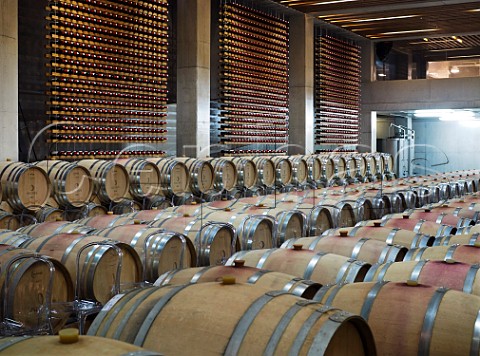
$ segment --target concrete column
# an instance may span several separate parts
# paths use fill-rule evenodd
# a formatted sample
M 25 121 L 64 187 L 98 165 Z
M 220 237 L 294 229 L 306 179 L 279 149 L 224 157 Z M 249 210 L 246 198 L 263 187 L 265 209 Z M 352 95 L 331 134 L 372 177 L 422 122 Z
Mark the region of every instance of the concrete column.
M 0 160 L 7 158 L 14 160 L 18 160 L 19 149 L 18 148 L 18 14 L 18 4 L 17 0 L 0 0 L 0 103 Z
M 376 112 L 364 109 L 364 100 L 363 96 L 365 92 L 365 86 L 369 83 L 376 80 L 375 55 L 375 47 L 372 41 L 365 41 L 360 43 L 361 49 L 361 93 L 362 93 L 360 109 L 359 122 L 360 127 L 359 132 L 359 140 L 358 151 L 363 152 L 376 152 Z
M 210 1 L 198 0 L 178 0 L 177 67 L 177 155 L 202 158 L 210 155 L 210 31 L 211 6 Z
M 308 154 L 314 152 L 314 33 L 313 18 L 306 15 L 297 15 L 290 19 L 290 90 L 289 107 L 290 122 L 289 131 L 289 154 Z

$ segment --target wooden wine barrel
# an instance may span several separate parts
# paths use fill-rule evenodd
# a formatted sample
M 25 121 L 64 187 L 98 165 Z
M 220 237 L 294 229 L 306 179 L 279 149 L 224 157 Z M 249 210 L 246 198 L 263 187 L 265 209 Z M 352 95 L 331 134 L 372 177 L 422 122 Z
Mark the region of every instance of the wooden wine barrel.
M 376 355 L 374 344 L 367 325 L 362 319 L 335 309 L 323 309 L 320 304 L 304 303 L 305 299 L 281 291 L 269 292 L 259 286 L 247 284 L 226 284 L 234 282 L 233 278 L 225 278 L 223 283 L 200 283 L 177 286 L 151 287 L 129 292 L 109 303 L 108 308 L 104 308 L 91 325 L 88 334 L 113 338 L 167 354 L 176 355 L 249 355 L 288 353 L 294 355 L 302 354 L 329 355 Z M 182 335 L 189 342 L 178 342 L 178 335 Z M 179 319 L 179 315 L 189 316 Z M 205 319 L 210 321 L 206 326 Z
M 285 200 L 279 202 L 273 205 L 278 209 L 284 209 L 287 211 L 299 211 L 304 213 L 307 218 L 307 229 L 306 234 L 309 236 L 316 236 L 321 234 L 325 231 L 334 227 L 334 223 L 332 215 L 329 209 L 322 206 L 316 206 L 312 204 L 304 203 L 299 203 L 292 201 Z
M 51 303 L 74 301 L 74 290 L 72 281 L 68 272 L 60 262 L 49 257 L 37 255 L 28 250 L 7 245 L 0 244 L 0 291 L 2 303 L 0 310 L 0 320 L 7 318 L 22 323 L 24 328 L 36 328 L 40 322 L 46 322 L 47 315 L 44 315 Z
M 162 196 L 153 196 L 155 197 L 150 197 L 144 200 L 144 209 L 147 210 L 156 209 L 160 210 L 168 208 L 172 206 L 172 200 L 169 199 Z
M 131 218 L 128 214 L 122 215 L 116 215 L 109 211 L 106 215 L 102 215 L 76 220 L 75 223 L 88 226 L 97 229 L 102 229 L 115 226 L 126 225 L 135 223 L 135 219 Z
M 213 167 L 215 173 L 214 184 L 213 188 L 217 191 L 223 191 L 221 190 L 231 191 L 234 189 L 237 183 L 237 169 L 235 163 L 231 161 L 221 158 L 211 158 L 209 161 Z
M 139 202 L 134 200 L 126 199 L 125 199 L 120 202 L 112 206 L 111 207 L 111 212 L 115 215 L 120 215 L 142 210 L 142 204 Z M 103 215 L 108 215 L 109 212 L 107 210 L 107 214 L 100 214 Z
M 333 167 L 334 171 L 330 179 L 331 179 L 336 175 L 340 178 L 344 178 L 346 174 L 347 168 L 347 163 L 346 159 L 343 155 L 333 154 L 331 157 L 333 161 L 334 166 Z
M 129 191 L 133 198 L 142 200 L 143 198 L 157 195 L 161 193 L 160 176 L 160 171 L 158 167 L 155 163 L 143 159 L 133 158 L 128 158 L 124 159 L 116 159 L 115 163 L 122 165 L 127 171 L 129 178 Z
M 22 245 L 25 241 L 29 241 L 32 237 L 26 234 L 20 232 L 8 230 L 6 229 L 1 229 L 0 232 L 0 244 L 10 245 L 16 247 L 18 247 Z
M 275 271 L 292 275 L 319 283 L 323 285 L 334 283 L 345 283 L 362 282 L 370 266 L 368 262 L 359 261 L 335 254 L 322 252 L 316 252 L 306 249 L 302 249 L 302 245 L 295 245 L 294 248 L 267 249 L 248 251 L 240 251 L 235 254 L 226 262 L 226 266 L 232 265 L 235 260 L 245 260 L 246 266 Z
M 418 219 L 410 219 L 408 215 L 403 215 L 402 218 L 391 218 L 385 217 L 382 219 L 381 226 L 388 227 L 404 229 L 412 231 L 426 234 L 431 235 L 436 237 L 454 234 L 458 230 L 454 227 L 429 221 Z M 372 225 L 373 223 L 371 220 L 370 222 L 366 222 L 364 226 Z
M 331 229 L 325 232 L 324 235 L 335 235 L 340 233 L 340 231 L 346 231 L 351 236 L 364 237 L 383 241 L 388 244 L 394 244 L 404 246 L 408 248 L 423 247 L 432 246 L 436 240 L 433 236 L 396 228 L 389 228 L 381 227 L 380 222 L 375 222 L 373 226 L 358 226 L 346 228 L 335 229 Z
M 423 260 L 419 261 L 391 262 L 383 264 L 373 264 L 365 278 L 365 282 L 382 281 L 402 282 L 408 280 L 427 285 L 438 287 L 444 287 L 462 292 L 476 295 L 480 295 L 480 273 L 479 271 L 480 265 L 475 265 L 448 260 L 444 261 L 434 261 Z
M 188 169 L 184 163 L 177 160 L 166 158 L 148 158 L 147 160 L 156 164 L 160 172 L 160 183 L 162 195 L 170 198 L 174 196 L 183 196 L 189 189 L 189 179 L 190 174 Z
M 105 303 L 116 293 L 120 292 L 122 284 L 137 283 L 142 280 L 142 266 L 141 261 L 137 253 L 130 245 L 115 241 L 106 241 L 104 237 L 89 235 L 63 233 L 56 235 L 36 238 L 22 244 L 21 247 L 51 256 L 60 261 L 67 269 L 73 281 L 77 281 L 77 257 L 79 261 L 80 273 L 76 291 L 79 298 Z M 117 279 L 117 269 L 120 273 Z
M 321 159 L 322 165 L 322 167 L 325 167 L 325 175 L 328 182 L 331 180 L 335 173 L 335 169 L 336 169 L 335 163 L 333 159 L 330 155 L 325 154 L 321 154 L 317 156 Z
M 275 166 L 275 184 L 281 186 L 287 185 L 292 182 L 293 174 L 293 169 L 291 161 L 285 156 L 271 156 L 270 158 Z
M 313 198 L 306 198 L 302 200 L 302 203 L 307 203 L 318 206 L 321 206 L 328 209 L 330 212 L 335 226 L 340 227 L 345 227 L 354 226 L 356 221 L 354 209 L 350 203 L 332 198 L 318 197 Z
M 49 206 L 45 206 L 36 211 L 35 216 L 36 220 L 41 223 L 44 222 L 60 221 L 64 220 L 64 211 L 60 209 L 53 207 Z
M 182 157 L 177 157 L 173 159 L 185 164 L 189 172 L 189 187 L 191 192 L 196 195 L 201 195 L 213 189 L 215 172 L 213 167 L 208 161 L 199 159 Z
M 443 213 L 439 213 L 430 209 L 425 209 L 421 210 L 407 210 L 400 214 L 393 214 L 386 217 L 391 218 L 389 217 L 397 218 L 401 218 L 405 215 L 407 215 L 411 218 L 418 219 L 435 222 L 435 223 L 440 224 L 447 225 L 459 228 L 470 226 L 476 224 L 473 220 Z
M 245 250 L 268 248 L 275 247 L 276 243 L 275 237 L 276 237 L 274 229 L 275 221 L 261 214 L 244 214 L 240 212 L 227 208 L 225 209 L 206 209 L 198 216 L 206 221 L 213 221 L 227 223 L 235 227 L 237 235 L 240 245 L 240 249 Z
M 291 248 L 295 245 L 301 245 L 306 249 L 312 250 L 318 252 L 332 253 L 367 262 L 371 264 L 376 263 L 383 263 L 391 261 L 402 261 L 408 250 L 404 246 L 396 245 L 390 245 L 378 240 L 364 237 L 348 236 L 348 231 L 340 230 L 339 235 L 332 235 L 312 237 L 307 237 L 288 240 L 280 247 L 285 248 Z
M 437 207 L 430 207 L 433 212 L 442 213 L 457 216 L 462 218 L 466 218 L 470 219 L 476 223 L 480 220 L 480 211 L 471 210 L 471 209 L 464 207 L 458 207 L 454 205 L 456 204 L 442 204 L 441 206 Z
M 258 174 L 257 167 L 253 161 L 244 157 L 223 157 L 227 160 L 231 160 L 235 164 L 237 172 L 237 187 L 242 188 L 250 189 L 254 188 L 257 184 L 257 180 Z
M 238 283 L 245 283 L 254 284 L 270 290 L 282 290 L 307 299 L 311 299 L 321 287 L 321 284 L 299 278 L 288 274 L 244 266 L 244 261 L 237 260 L 230 266 L 217 266 L 177 269 L 166 272 L 157 279 L 154 284 L 155 286 L 174 285 L 193 283 L 215 282 L 220 280 L 224 276 L 234 276 Z
M 286 210 L 282 208 L 272 208 L 268 206 L 264 206 L 262 203 L 257 205 L 247 206 L 241 209 L 240 213 L 248 215 L 267 215 L 273 217 L 276 222 L 277 228 L 275 233 L 277 245 L 276 247 L 280 245 L 285 241 L 292 238 L 304 236 L 306 235 L 307 219 L 304 213 L 298 210 Z
M 316 156 L 312 155 L 306 155 L 302 157 L 305 159 L 307 166 L 307 181 L 311 183 L 316 184 L 321 183 L 323 170 L 322 172 L 322 162 L 320 158 Z M 324 177 L 325 179 L 326 181 L 326 177 Z
M 106 215 L 108 211 L 107 207 L 91 202 L 89 202 L 81 208 L 77 209 L 65 210 L 66 220 L 70 221 L 74 221 L 80 219 L 88 217 L 92 217 L 102 215 Z
M 365 177 L 366 172 L 367 168 L 368 162 L 365 156 L 357 153 L 352 155 L 352 158 L 355 160 L 358 174 L 362 177 Z
M 123 166 L 112 161 L 91 159 L 89 160 L 82 160 L 78 161 L 78 165 L 86 168 L 91 174 L 94 180 L 94 197 L 98 198 L 101 203 L 106 204 L 113 202 L 118 202 L 127 197 L 129 189 L 129 176 L 127 171 Z
M 4 229 L 15 230 L 19 228 L 20 228 L 20 220 L 18 216 L 14 215 L 11 213 L 6 211 L 0 210 L 0 229 Z
M 479 336 L 478 324 L 480 320 L 480 297 L 444 288 L 438 288 L 415 283 L 371 282 L 325 286 L 318 292 L 315 299 L 327 305 L 341 308 L 353 313 L 359 313 L 368 323 L 372 329 L 376 343 L 378 354 L 383 355 L 436 355 L 440 356 L 463 355 L 477 355 L 479 351 L 478 334 Z
M 479 231 L 474 233 L 465 234 L 457 235 L 451 235 L 440 237 L 435 239 L 433 246 L 439 246 L 462 245 L 475 245 L 476 243 L 480 243 L 480 235 Z
M 456 261 L 472 264 L 480 264 L 480 247 L 477 243 L 476 245 L 462 245 L 440 246 L 425 247 L 421 248 L 410 249 L 403 261 L 417 261 L 426 259 L 431 260 L 445 260 L 452 259 Z
M 308 174 L 308 165 L 306 159 L 302 156 L 297 155 L 295 156 L 289 156 L 288 159 L 290 160 L 292 167 L 292 178 L 291 183 L 295 185 L 302 185 L 306 183 L 307 182 Z
M 61 341 L 62 336 L 33 336 L 7 337 L 0 340 L 0 353 L 15 355 L 35 355 L 39 356 L 62 355 L 91 355 L 114 356 L 122 355 L 139 356 L 158 356 L 161 354 L 123 342 L 107 338 L 81 335 L 77 340 L 71 336 L 63 337 L 63 341 Z M 66 329 L 59 333 L 65 335 L 65 331 L 71 334 L 70 329 Z
M 143 224 L 134 224 L 130 225 L 117 226 L 95 231 L 96 235 L 126 243 L 135 248 L 143 263 L 144 277 L 144 281 L 154 282 L 162 274 L 168 271 L 182 268 L 193 267 L 197 265 L 195 249 L 191 240 L 178 233 L 157 228 L 153 228 Z
M 176 212 L 168 210 L 154 209 L 149 210 L 142 210 L 123 215 L 131 219 L 140 221 L 140 223 L 149 223 L 164 218 L 177 217 L 183 215 Z
M 46 172 L 50 180 L 52 187 L 52 194 L 56 202 L 62 207 L 66 207 L 70 208 L 81 207 L 89 201 L 93 193 L 94 185 L 90 172 L 85 168 L 74 163 L 58 160 L 43 160 L 35 163 L 35 166 L 39 167 Z
M 2 199 L 7 201 L 12 208 L 17 211 L 30 210 L 35 211 L 46 204 L 51 194 L 51 186 L 49 177 L 41 168 L 21 162 L 14 162 L 6 161 L 0 163 L 0 179 L 2 187 Z
M 253 157 L 246 157 L 252 160 L 255 164 L 257 169 L 257 173 L 258 185 L 263 185 L 267 187 L 272 187 L 275 185 L 276 175 L 275 164 L 270 158 L 259 156 Z
M 218 222 L 212 222 L 201 217 L 182 217 L 169 217 L 157 219 L 149 224 L 150 226 L 173 231 L 183 234 L 191 240 L 195 247 L 197 255 L 197 262 L 198 266 L 218 265 L 223 263 L 229 257 L 239 248 L 239 242 L 235 240 L 235 234 L 232 227 L 224 223 Z
M 16 230 L 21 233 L 26 234 L 34 238 L 54 235 L 62 233 L 75 233 L 88 234 L 95 230 L 94 228 L 81 224 L 72 222 L 62 221 L 56 221 L 52 222 L 47 222 L 26 226 Z

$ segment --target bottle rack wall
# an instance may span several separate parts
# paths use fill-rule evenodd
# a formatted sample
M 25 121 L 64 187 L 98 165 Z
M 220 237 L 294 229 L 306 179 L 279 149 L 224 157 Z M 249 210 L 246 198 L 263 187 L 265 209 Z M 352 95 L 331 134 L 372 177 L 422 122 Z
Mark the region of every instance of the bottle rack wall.
M 220 85 L 219 120 L 219 139 L 221 144 L 228 147 L 223 153 L 228 155 L 245 154 L 249 152 L 266 153 L 272 152 L 288 143 L 288 97 L 289 27 L 288 22 L 275 16 L 234 3 L 228 3 L 221 6 L 219 19 L 220 25 Z
M 143 1 L 121 0 L 114 1 L 96 0 L 51 0 L 48 5 L 47 86 L 47 110 L 49 129 L 50 158 L 69 159 L 80 159 L 93 156 L 100 158 L 161 155 L 165 152 L 158 148 L 166 139 L 168 47 L 168 2 L 164 0 L 147 0 Z
M 325 152 L 334 150 L 353 151 L 358 143 L 360 92 L 360 46 L 326 35 L 316 37 L 315 46 L 315 143 L 317 152 Z

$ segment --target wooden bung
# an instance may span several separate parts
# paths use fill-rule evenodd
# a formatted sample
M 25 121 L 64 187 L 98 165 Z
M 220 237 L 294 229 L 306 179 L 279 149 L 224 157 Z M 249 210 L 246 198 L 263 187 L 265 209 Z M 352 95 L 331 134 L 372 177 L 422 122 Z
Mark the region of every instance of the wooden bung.
M 348 235 L 348 231 L 346 230 L 340 230 L 339 232 L 339 236 L 342 237 L 347 237 Z
M 244 267 L 245 263 L 245 260 L 241 260 L 237 259 L 235 260 L 234 261 L 234 267 Z
M 235 277 L 230 275 L 227 275 L 222 277 L 222 284 L 225 285 L 232 285 L 236 283 L 236 279 Z
M 297 250 L 295 251 L 301 250 L 303 249 L 303 245 L 301 244 L 293 244 L 293 250 Z

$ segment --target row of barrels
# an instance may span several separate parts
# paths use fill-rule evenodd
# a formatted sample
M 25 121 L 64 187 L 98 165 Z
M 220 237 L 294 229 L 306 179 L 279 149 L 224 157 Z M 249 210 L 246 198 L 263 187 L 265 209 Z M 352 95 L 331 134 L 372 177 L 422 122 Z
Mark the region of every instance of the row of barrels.
M 31 164 L 7 161 L 0 163 L 0 177 L 4 199 L 13 211 L 36 210 L 45 205 L 52 195 L 50 202 L 63 208 L 79 208 L 93 199 L 104 205 L 119 202 L 124 199 L 142 200 L 146 197 L 161 196 L 169 198 L 180 197 L 189 192 L 195 195 L 204 195 L 212 192 L 231 191 L 235 189 L 253 189 L 259 186 L 273 187 L 277 185 L 299 185 L 308 183 L 315 184 L 330 181 L 335 175 L 342 179 L 347 174 L 358 177 L 363 176 L 373 167 L 383 172 L 384 167 L 391 167 L 391 156 L 385 154 L 357 155 L 339 155 L 229 157 L 204 159 L 180 158 L 119 159 L 110 161 L 92 159 L 81 160 L 74 163 L 65 161 L 41 161 Z
M 389 326 L 388 332 L 396 332 L 398 337 L 414 352 L 417 347 L 428 347 L 442 354 L 450 353 L 452 349 L 441 344 L 454 342 L 454 346 L 460 355 L 476 349 L 474 344 L 466 343 L 464 339 L 474 338 L 475 330 L 473 326 L 476 321 L 478 310 L 478 298 L 468 297 L 460 293 L 450 290 L 420 285 L 412 279 L 407 283 L 387 283 L 383 282 L 328 285 L 330 283 L 305 282 L 284 278 L 280 285 L 272 283 L 271 288 L 283 290 L 278 296 L 286 294 L 286 288 L 305 297 L 311 297 L 318 302 L 334 306 L 343 305 L 342 309 L 349 310 L 367 319 L 377 342 L 376 346 L 380 354 L 387 354 L 399 345 L 388 338 L 380 337 L 385 334 L 385 325 Z M 194 307 L 189 312 L 196 311 L 200 314 L 214 312 L 204 305 L 206 299 L 211 302 L 214 309 L 223 303 L 212 296 L 215 295 L 231 302 L 240 298 L 223 294 L 225 282 L 219 290 L 215 282 L 198 287 L 183 284 L 190 279 L 190 283 L 208 282 L 220 278 L 219 276 L 234 273 L 225 266 L 196 268 L 192 270 L 175 270 L 160 277 L 155 284 L 159 287 L 166 283 L 170 284 L 165 289 L 154 287 L 138 289 L 121 295 L 113 300 L 99 315 L 93 322 L 89 330 L 89 334 L 116 338 L 160 352 L 172 352 L 177 348 L 170 342 L 158 342 L 163 339 L 162 333 L 167 324 L 161 326 L 152 320 L 167 318 L 169 308 L 179 308 L 175 302 L 169 306 L 170 300 L 185 301 L 179 296 L 194 293 L 201 296 L 198 302 L 190 301 Z M 260 279 L 258 275 L 267 275 L 272 272 L 261 272 L 256 269 L 244 268 L 244 264 L 254 267 L 258 262 L 251 262 L 250 253 L 258 255 L 252 259 L 256 261 L 262 261 L 262 267 L 273 270 L 277 269 L 298 268 L 302 264 L 306 265 L 311 271 L 313 267 L 312 256 L 316 256 L 316 263 L 320 265 L 319 260 L 335 257 L 334 254 L 323 252 L 319 254 L 316 250 L 310 251 L 301 248 L 300 239 L 295 242 L 295 249 L 275 249 L 271 251 L 251 251 L 241 256 L 232 256 L 227 265 L 231 265 L 242 274 L 247 274 L 243 277 L 251 282 Z M 452 317 L 458 312 L 461 305 L 457 303 L 468 303 L 471 307 L 466 311 L 462 308 L 462 340 L 453 340 L 447 335 L 452 324 L 441 317 L 445 315 L 449 316 L 448 320 L 457 320 Z M 408 319 L 413 325 L 404 330 L 404 325 L 394 321 L 402 315 L 385 314 L 385 310 L 399 306 L 406 307 L 414 306 L 418 297 L 426 302 L 408 311 Z M 422 327 L 422 320 L 433 313 L 431 322 L 436 325 L 430 329 L 435 336 L 431 336 L 426 340 L 420 339 Z M 222 319 L 228 318 L 228 323 L 232 323 L 233 317 L 235 325 L 245 314 L 245 309 L 238 315 L 236 309 L 232 311 L 232 305 L 228 304 L 230 308 L 225 307 L 232 316 L 228 317 L 222 314 Z M 331 261 L 323 265 L 324 273 L 310 272 L 309 277 L 314 280 L 327 274 L 326 270 L 334 265 Z M 338 282 L 337 277 L 342 270 L 346 271 L 345 276 L 354 275 L 354 269 L 348 270 L 344 267 L 339 269 L 330 282 Z M 445 269 L 444 265 L 459 267 L 464 270 L 466 263 L 461 264 L 449 261 L 436 264 Z M 392 267 L 402 254 L 391 254 L 386 260 L 390 259 L 389 263 Z M 169 326 L 178 332 L 185 325 L 181 323 L 173 323 Z M 427 306 L 433 300 L 441 301 L 442 308 Z M 232 342 L 233 333 L 225 337 L 223 346 Z M 324 347 L 334 345 L 333 340 L 323 339 Z M 302 263 L 296 256 L 309 256 L 310 260 Z M 334 236 L 335 239 L 348 240 L 343 232 L 338 236 Z M 250 295 L 242 284 L 242 289 L 235 292 Z M 255 296 L 270 295 L 264 291 L 256 291 Z M 372 268 L 365 270 L 364 266 L 364 272 L 357 276 L 369 275 Z M 442 274 L 435 271 L 429 275 L 431 279 Z M 348 262 L 353 262 L 348 257 L 344 256 L 343 266 Z M 292 271 L 293 275 L 304 277 L 302 273 Z M 400 292 L 401 300 L 391 295 Z M 423 264 L 425 271 L 429 265 L 424 260 Z M 441 281 L 443 286 L 448 286 L 452 289 L 457 289 Z M 141 330 L 135 326 L 139 321 L 142 326 Z M 470 274 L 469 280 L 475 280 L 475 275 Z M 153 308 L 158 304 L 162 304 L 162 308 Z M 238 257 L 243 258 L 245 262 L 239 262 Z M 378 226 L 373 226 L 374 229 L 383 229 Z M 232 330 L 232 327 L 225 327 L 225 330 Z M 357 282 L 367 278 L 357 278 Z M 193 337 L 199 332 L 196 328 Z M 383 280 L 388 274 L 383 273 Z M 137 316 L 142 319 L 135 319 L 133 315 Z M 267 345 L 260 344 L 261 349 Z M 419 271 L 418 266 L 412 269 Z M 218 272 L 214 269 L 225 269 Z M 441 315 L 436 322 L 437 314 Z M 144 323 L 147 318 L 151 322 Z M 371 305 L 366 310 L 365 305 Z M 245 347 L 242 342 L 239 347 Z M 204 330 L 202 337 L 206 337 Z M 357 261 L 357 266 L 362 262 Z M 374 308 L 371 303 L 376 303 Z M 163 293 L 169 293 L 168 297 Z M 181 293 L 185 289 L 185 294 Z M 181 309 L 187 313 L 186 309 Z M 257 287 L 263 284 L 259 283 Z
M 281 263 L 289 265 L 287 264 L 289 263 L 285 263 L 285 258 L 277 259 L 284 262 Z M 390 254 L 390 253 L 387 254 L 383 253 L 385 256 L 389 256 Z M 402 217 L 401 220 L 407 220 L 407 219 Z M 391 254 L 390 259 L 391 257 L 396 255 L 395 254 Z M 469 273 L 471 280 L 472 276 L 471 278 L 472 273 Z M 378 228 L 380 226 L 374 226 L 374 228 Z M 362 255 L 362 258 L 367 259 L 367 258 Z M 327 265 L 331 266 L 333 264 L 331 263 Z M 364 241 L 363 245 L 367 245 Z M 292 265 L 295 265 L 299 263 L 297 263 L 293 264 L 292 262 Z M 254 252 L 258 252 L 256 251 L 252 251 L 252 253 Z M 396 254 L 399 255 L 401 255 L 401 253 Z M 339 235 L 341 236 L 339 237 L 345 237 L 343 236 Z M 400 251 L 401 251 L 401 249 L 397 249 Z M 390 261 L 388 262 L 392 262 L 394 261 Z M 104 328 L 107 326 L 103 326 Z M 414 234 L 417 235 L 417 233 Z M 272 255 L 274 254 L 272 253 L 271 253 Z M 389 236 L 391 235 L 390 233 Z M 358 240 L 357 243 L 358 245 Z M 336 293 L 338 293 L 337 291 Z M 149 328 L 148 330 L 150 330 Z M 138 336 L 137 334 L 136 336 Z M 338 276 L 338 273 L 337 274 Z M 377 288 L 378 290 L 378 287 Z M 383 287 L 382 288 L 383 290 Z M 93 334 L 93 331 L 92 332 Z M 154 334 L 155 336 L 155 333 Z

